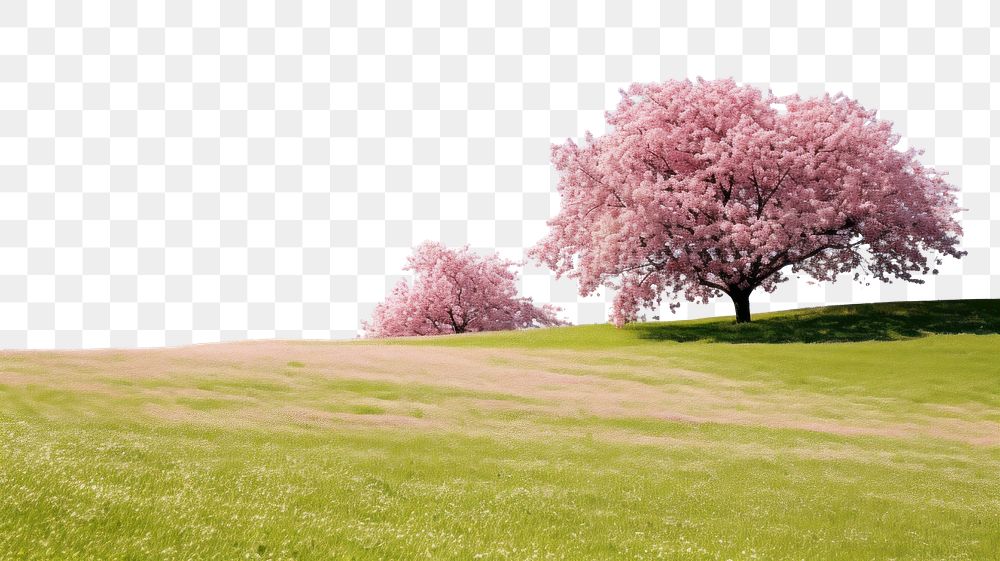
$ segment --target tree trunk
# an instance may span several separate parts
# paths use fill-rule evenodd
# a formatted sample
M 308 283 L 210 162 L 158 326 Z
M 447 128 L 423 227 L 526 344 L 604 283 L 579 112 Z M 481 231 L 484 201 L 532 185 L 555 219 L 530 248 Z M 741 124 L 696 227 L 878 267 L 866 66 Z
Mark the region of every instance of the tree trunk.
M 734 305 L 737 324 L 751 322 L 750 305 L 749 301 L 750 291 L 732 291 L 730 295 Z

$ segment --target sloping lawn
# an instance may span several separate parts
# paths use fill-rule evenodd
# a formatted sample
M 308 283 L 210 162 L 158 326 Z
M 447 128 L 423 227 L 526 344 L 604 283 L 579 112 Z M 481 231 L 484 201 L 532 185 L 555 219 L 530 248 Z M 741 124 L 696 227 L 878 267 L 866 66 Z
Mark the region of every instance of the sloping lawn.
M 0 353 L 0 559 L 568 559 L 843 560 L 866 559 L 996 559 L 1000 541 L 1000 312 L 997 300 L 842 307 L 762 315 L 747 327 L 723 319 L 637 325 L 622 330 L 595 326 L 371 343 L 259 342 L 134 351 Z

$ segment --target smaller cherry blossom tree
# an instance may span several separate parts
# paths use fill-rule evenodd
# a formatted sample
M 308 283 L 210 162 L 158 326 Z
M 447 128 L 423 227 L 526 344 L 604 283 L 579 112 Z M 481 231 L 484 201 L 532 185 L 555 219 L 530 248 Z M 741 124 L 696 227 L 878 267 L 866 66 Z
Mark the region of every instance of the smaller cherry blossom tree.
M 370 321 L 362 325 L 368 337 L 414 336 L 502 330 L 563 325 L 556 315 L 560 309 L 551 305 L 535 306 L 530 298 L 517 296 L 516 275 L 510 268 L 516 264 L 494 254 L 479 257 L 466 246 L 455 251 L 435 242 L 425 242 L 416 248 L 405 269 L 416 273 L 412 286 L 403 279 L 385 301 L 377 306 Z

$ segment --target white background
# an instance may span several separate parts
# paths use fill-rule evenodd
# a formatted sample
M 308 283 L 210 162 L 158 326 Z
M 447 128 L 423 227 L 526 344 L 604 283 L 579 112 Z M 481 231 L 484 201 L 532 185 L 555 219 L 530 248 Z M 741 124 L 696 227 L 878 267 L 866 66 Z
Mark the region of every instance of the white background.
M 848 93 L 893 121 L 905 144 L 925 148 L 924 163 L 948 171 L 961 190 L 967 259 L 950 262 L 926 285 L 810 285 L 792 280 L 773 295 L 757 295 L 753 311 L 876 300 L 1000 297 L 1000 188 L 995 187 L 1000 105 L 997 12 L 987 1 L 723 2 L 504 2 L 146 1 L 6 0 L 0 4 L 0 348 L 159 346 L 244 338 L 350 337 L 400 276 L 410 247 L 427 238 L 499 252 L 516 260 L 541 236 L 558 203 L 548 159 L 550 144 L 604 130 L 603 112 L 618 103 L 618 90 L 635 81 L 728 77 L 782 94 Z M 606 320 L 608 296 L 579 297 L 574 284 L 529 264 L 522 283 L 526 295 L 563 306 L 574 323 Z M 681 307 L 679 317 L 733 313 L 730 303 Z

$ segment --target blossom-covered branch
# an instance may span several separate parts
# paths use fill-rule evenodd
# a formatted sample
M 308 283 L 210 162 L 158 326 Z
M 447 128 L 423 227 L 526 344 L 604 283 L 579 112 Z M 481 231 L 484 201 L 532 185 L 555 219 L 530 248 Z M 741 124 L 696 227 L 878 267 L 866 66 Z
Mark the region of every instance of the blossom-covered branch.
M 896 150 L 899 139 L 889 123 L 843 94 L 805 100 L 796 95 L 777 97 L 729 80 L 633 84 L 607 119 L 613 131 L 598 138 L 588 133 L 583 146 L 571 141 L 552 147 L 553 162 L 560 174 L 561 213 L 549 221 L 550 232 L 530 253 L 560 274 L 579 279 L 582 294 L 604 285 L 618 290 L 612 319 L 619 325 L 635 319 L 640 307 L 659 305 L 663 297 L 705 302 L 724 293 L 733 299 L 739 321 L 750 321 L 749 296 L 757 287 L 772 292 L 788 270 L 825 281 L 858 268 L 879 281 L 898 279 L 919 283 L 944 256 L 961 257 L 954 187 L 918 160 L 919 150 Z

